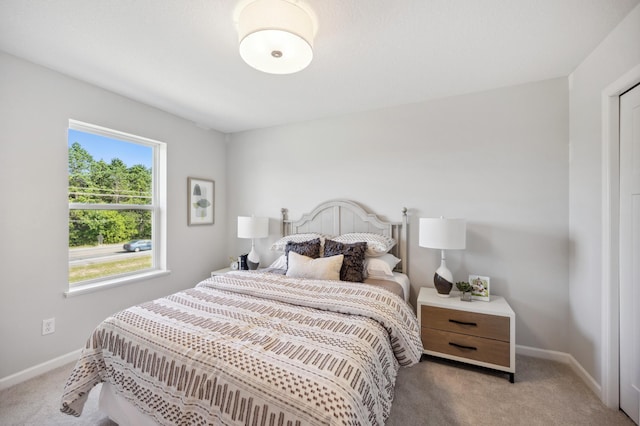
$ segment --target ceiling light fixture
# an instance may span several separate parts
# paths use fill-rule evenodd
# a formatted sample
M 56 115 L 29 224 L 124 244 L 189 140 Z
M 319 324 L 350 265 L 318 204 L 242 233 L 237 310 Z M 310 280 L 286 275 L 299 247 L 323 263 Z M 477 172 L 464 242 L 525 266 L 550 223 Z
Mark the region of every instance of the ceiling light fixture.
M 237 10 L 235 19 L 239 35 L 240 44 L 239 49 L 241 57 L 247 64 L 256 69 L 270 74 L 288 74 L 300 71 L 309 65 L 313 57 L 313 40 L 318 26 L 313 11 L 302 2 L 294 0 L 254 0 L 239 4 Z

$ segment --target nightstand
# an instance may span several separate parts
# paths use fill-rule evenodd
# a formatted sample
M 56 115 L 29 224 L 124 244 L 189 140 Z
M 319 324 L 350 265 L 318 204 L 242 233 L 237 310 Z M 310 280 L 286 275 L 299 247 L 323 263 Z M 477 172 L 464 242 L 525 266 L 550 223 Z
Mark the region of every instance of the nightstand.
M 214 271 L 212 271 L 211 274 L 212 277 L 225 274 L 226 273 L 231 271 L 232 269 L 229 267 L 221 269 Z
M 417 302 L 417 315 L 420 324 L 424 353 L 431 355 L 485 367 L 509 373 L 509 379 L 512 384 L 515 378 L 515 313 L 503 297 L 491 295 L 491 302 L 479 301 L 466 302 L 454 295 L 447 298 L 440 297 L 434 288 L 422 287 Z

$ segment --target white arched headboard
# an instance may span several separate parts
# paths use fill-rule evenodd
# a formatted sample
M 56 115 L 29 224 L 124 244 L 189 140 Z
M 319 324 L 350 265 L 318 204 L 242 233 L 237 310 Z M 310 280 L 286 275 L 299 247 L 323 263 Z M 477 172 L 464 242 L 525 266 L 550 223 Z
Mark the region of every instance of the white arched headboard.
M 294 234 L 313 232 L 334 236 L 355 232 L 366 232 L 384 235 L 395 239 L 397 243 L 390 252 L 402 260 L 396 268 L 400 272 L 406 273 L 408 269 L 407 248 L 407 208 L 402 208 L 402 222 L 390 222 L 382 220 L 375 214 L 369 213 L 354 201 L 339 199 L 327 201 L 319 205 L 310 212 L 302 215 L 299 220 L 288 220 L 288 212 L 287 208 L 282 208 L 282 236 Z

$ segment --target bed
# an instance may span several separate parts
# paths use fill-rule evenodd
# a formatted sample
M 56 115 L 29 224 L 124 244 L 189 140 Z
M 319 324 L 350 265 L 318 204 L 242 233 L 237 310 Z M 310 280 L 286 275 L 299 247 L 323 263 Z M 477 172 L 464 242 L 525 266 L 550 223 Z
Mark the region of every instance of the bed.
M 94 330 L 66 383 L 61 403 L 61 411 L 79 417 L 91 389 L 101 382 L 100 408 L 119 425 L 202 425 L 217 424 L 230 425 L 383 424 L 389 416 L 398 369 L 419 363 L 422 349 L 416 316 L 405 300 L 407 292 L 399 293 L 375 281 L 395 282 L 374 277 L 371 283 L 326 279 L 297 275 L 291 271 L 325 262 L 335 263 L 342 256 L 338 274 L 344 273 L 344 260 L 360 254 L 361 243 L 337 242 L 330 238 L 356 234 L 376 235 L 396 241 L 389 255 L 399 256 L 392 275 L 401 274 L 406 265 L 406 208 L 400 223 L 385 222 L 350 200 L 334 200 L 322 204 L 299 220 L 290 222 L 283 208 L 282 230 L 289 247 L 286 269 L 274 267 L 256 271 L 238 271 L 206 279 L 193 288 L 129 308 L 106 319 Z M 347 248 L 343 253 L 315 258 L 298 253 L 294 238 L 314 232 L 326 236 L 323 242 L 324 249 Z

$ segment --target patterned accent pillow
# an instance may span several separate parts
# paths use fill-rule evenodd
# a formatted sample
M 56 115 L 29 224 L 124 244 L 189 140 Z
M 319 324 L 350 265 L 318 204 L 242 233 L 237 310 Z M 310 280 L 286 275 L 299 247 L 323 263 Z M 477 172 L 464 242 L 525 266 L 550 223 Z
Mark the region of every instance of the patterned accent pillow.
M 287 258 L 287 270 L 288 268 L 288 255 L 290 251 L 292 251 L 298 254 L 309 257 L 314 259 L 320 257 L 320 253 L 321 243 L 319 238 L 308 241 L 298 242 L 289 241 L 286 245 L 285 250 L 285 255 Z
M 284 252 L 286 248 L 287 243 L 291 241 L 296 243 L 310 241 L 318 238 L 322 241 L 325 237 L 324 235 L 317 233 L 302 233 L 300 234 L 294 234 L 286 236 L 273 243 L 270 249 L 274 251 Z
M 332 240 L 344 243 L 367 242 L 367 256 L 379 256 L 385 254 L 395 246 L 396 242 L 393 238 L 384 235 L 372 233 L 347 233 L 334 238 Z
M 340 274 L 340 280 L 344 281 L 359 282 L 364 282 L 364 267 L 365 253 L 367 249 L 367 242 L 358 242 L 349 244 L 327 239 L 324 246 L 324 256 L 327 257 L 342 254 L 344 257 Z

